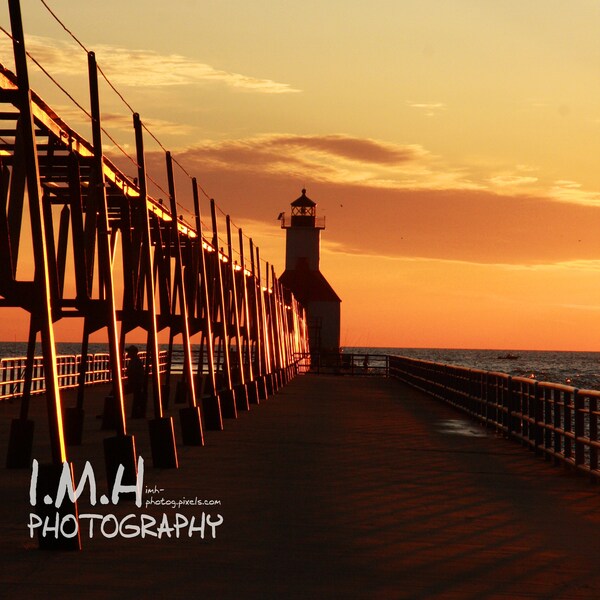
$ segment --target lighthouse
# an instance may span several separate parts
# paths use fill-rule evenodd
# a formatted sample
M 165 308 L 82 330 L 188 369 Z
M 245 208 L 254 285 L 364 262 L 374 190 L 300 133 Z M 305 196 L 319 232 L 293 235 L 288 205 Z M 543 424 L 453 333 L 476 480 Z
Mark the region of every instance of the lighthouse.
M 281 227 L 286 230 L 286 268 L 280 279 L 281 283 L 291 291 L 306 310 L 309 330 L 309 343 L 311 352 L 339 352 L 340 344 L 340 322 L 341 300 L 320 271 L 320 236 L 325 227 L 324 217 L 317 219 L 316 203 L 307 196 L 304 188 L 301 196 L 291 203 L 291 216 L 287 217 L 284 212 L 280 215 Z

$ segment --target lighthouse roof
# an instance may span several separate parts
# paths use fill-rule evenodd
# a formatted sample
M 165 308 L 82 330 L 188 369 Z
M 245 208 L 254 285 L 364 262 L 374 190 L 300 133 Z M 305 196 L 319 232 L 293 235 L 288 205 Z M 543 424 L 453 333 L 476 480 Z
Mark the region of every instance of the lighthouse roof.
M 279 280 L 283 285 L 293 292 L 299 302 L 305 306 L 313 302 L 340 302 L 342 301 L 325 278 L 319 271 L 309 270 L 305 261 L 299 264 L 297 269 L 284 271 Z
M 291 203 L 291 207 L 312 207 L 316 206 L 316 203 L 306 196 L 306 189 L 302 189 L 302 195 L 297 199 Z

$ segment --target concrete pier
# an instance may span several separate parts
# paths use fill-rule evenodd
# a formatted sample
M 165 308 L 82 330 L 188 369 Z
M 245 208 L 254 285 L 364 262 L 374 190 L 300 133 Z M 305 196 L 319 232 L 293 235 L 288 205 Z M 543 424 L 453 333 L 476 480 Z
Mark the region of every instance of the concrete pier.
M 145 486 L 144 500 L 219 500 L 219 505 L 137 507 L 131 502 L 91 507 L 87 497 L 80 498 L 79 513 L 113 513 L 120 519 L 129 514 L 200 516 L 223 517 L 213 540 L 208 526 L 203 539 L 182 529 L 180 537 L 106 538 L 96 530 L 92 539 L 84 526 L 81 552 L 42 552 L 28 533 L 30 471 L 0 469 L 0 588 L 4 597 L 73 598 L 203 597 L 208 598 L 458 598 L 600 598 L 600 494 L 595 486 L 470 422 L 456 411 L 391 379 L 305 375 L 294 380 L 276 395 L 225 423 L 224 431 L 206 431 L 205 447 L 182 446 L 177 432 L 180 469 L 153 469 L 146 420 L 132 420 L 127 424 L 146 463 Z M 100 494 L 105 492 L 104 468 L 99 413 L 105 389 L 90 389 L 82 446 L 68 450 L 78 478 L 86 459 L 92 461 Z M 36 429 L 33 457 L 49 461 L 44 401 L 36 399 L 32 408 Z M 0 404 L 0 441 L 5 449 L 10 420 L 18 411 L 18 404 Z

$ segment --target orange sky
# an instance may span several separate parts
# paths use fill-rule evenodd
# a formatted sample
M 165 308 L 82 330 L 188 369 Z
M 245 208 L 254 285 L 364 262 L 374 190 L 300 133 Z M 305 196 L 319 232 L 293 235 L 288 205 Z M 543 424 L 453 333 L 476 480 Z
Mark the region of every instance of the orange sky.
M 362 3 L 333 1 L 293 3 L 212 3 L 202 7 L 174 0 L 166 12 L 162 3 L 128 3 L 119 24 L 110 20 L 112 0 L 101 8 L 56 0 L 50 4 L 96 53 L 105 70 L 155 133 L 244 231 L 253 237 L 280 274 L 284 263 L 284 234 L 275 218 L 306 188 L 328 225 L 322 236 L 322 270 L 342 300 L 342 345 L 361 346 L 600 350 L 600 191 L 597 172 L 600 152 L 600 52 L 597 42 L 600 5 L 590 0 L 565 5 L 557 0 L 507 0 L 501 3 L 419 1 Z M 24 9 L 30 49 L 85 104 L 85 59 L 39 5 Z M 132 151 L 131 118 L 115 96 L 102 89 L 105 125 L 124 147 Z M 86 133 L 85 119 L 47 80 L 31 71 L 35 87 L 69 123 Z M 25 315 L 9 314 L 1 335 L 6 339 L 26 339 Z M 164 156 L 149 141 L 148 167 L 155 178 L 164 182 Z M 189 184 L 180 172 L 177 183 L 179 200 L 190 207 Z M 1 61 L 10 64 L 9 48 L 0 42 Z M 60 323 L 59 338 L 79 337 Z M 134 16 L 140 26 L 133 32 L 122 24 Z

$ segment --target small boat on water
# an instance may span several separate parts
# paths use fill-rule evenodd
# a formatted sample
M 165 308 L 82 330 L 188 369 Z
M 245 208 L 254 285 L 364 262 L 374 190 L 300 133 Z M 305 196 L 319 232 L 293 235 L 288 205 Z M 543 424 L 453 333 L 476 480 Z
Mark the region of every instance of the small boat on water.
M 497 359 L 504 360 L 517 360 L 521 357 L 520 356 L 508 353 L 506 354 L 497 356 Z

